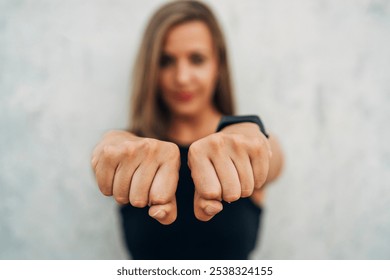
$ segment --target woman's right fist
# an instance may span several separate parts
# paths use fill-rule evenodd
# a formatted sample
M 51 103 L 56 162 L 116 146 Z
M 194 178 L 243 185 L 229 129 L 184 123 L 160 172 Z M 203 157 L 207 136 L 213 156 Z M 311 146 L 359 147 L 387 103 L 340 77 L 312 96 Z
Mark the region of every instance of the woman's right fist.
M 149 205 L 149 215 L 163 224 L 170 224 L 175 221 L 177 214 L 176 197 L 175 195 L 178 181 L 180 164 L 180 151 L 176 144 L 149 138 L 142 138 L 125 131 L 111 131 L 105 135 L 103 139 L 94 149 L 91 162 L 100 190 L 104 195 L 113 196 L 118 203 L 123 204 L 129 203 L 135 207 L 142 208 Z

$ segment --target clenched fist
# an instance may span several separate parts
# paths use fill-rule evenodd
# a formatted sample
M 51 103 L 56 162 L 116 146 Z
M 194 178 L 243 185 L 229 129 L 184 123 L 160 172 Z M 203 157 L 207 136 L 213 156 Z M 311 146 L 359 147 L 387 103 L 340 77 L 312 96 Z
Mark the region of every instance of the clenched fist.
M 109 196 L 113 196 L 118 203 L 123 204 L 129 203 L 135 207 L 143 208 L 148 205 L 150 206 L 149 215 L 163 224 L 170 224 L 176 220 L 177 214 L 177 208 L 175 195 L 178 181 L 178 177 L 180 165 L 180 155 L 179 148 L 175 144 L 154 139 L 137 137 L 130 133 L 123 131 L 113 131 L 106 134 L 102 141 L 95 148 L 92 155 L 92 166 L 95 173 L 98 185 L 103 194 Z
M 262 187 L 266 181 L 270 165 L 270 160 L 272 155 L 269 143 L 267 139 L 260 131 L 256 124 L 248 123 L 243 123 L 228 126 L 220 132 L 212 134 L 193 143 L 189 148 L 188 163 L 195 186 L 194 203 L 194 209 L 195 215 L 199 220 L 208 221 L 223 209 L 221 201 L 232 202 L 237 200 L 242 197 L 247 197 L 251 196 L 254 190 Z
M 100 190 L 103 194 L 114 197 L 119 204 L 129 204 L 141 208 L 150 205 L 149 215 L 163 224 L 170 224 L 174 222 L 177 216 L 176 194 L 180 165 L 180 151 L 176 144 L 149 138 L 143 138 L 124 131 L 112 131 L 106 135 L 93 151 L 92 164 Z M 242 123 L 227 126 L 219 132 L 211 134 L 192 143 L 188 153 L 188 164 L 195 187 L 194 200 L 194 214 L 200 221 L 208 221 L 222 210 L 222 200 L 231 203 L 242 197 L 248 197 L 264 185 L 268 177 L 272 178 L 276 177 L 281 164 L 271 172 L 270 171 L 272 153 L 270 143 L 266 137 L 261 133 L 258 126 L 252 123 Z

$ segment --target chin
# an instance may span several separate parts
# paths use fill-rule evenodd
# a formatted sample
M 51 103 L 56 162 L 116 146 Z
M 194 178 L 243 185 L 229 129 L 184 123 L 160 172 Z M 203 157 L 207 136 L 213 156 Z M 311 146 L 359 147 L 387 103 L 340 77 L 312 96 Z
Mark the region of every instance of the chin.
M 169 110 L 173 113 L 172 114 L 178 117 L 188 118 L 197 116 L 202 113 L 202 109 L 201 111 L 200 108 L 195 108 L 191 106 L 182 106 L 178 107 L 172 108 Z

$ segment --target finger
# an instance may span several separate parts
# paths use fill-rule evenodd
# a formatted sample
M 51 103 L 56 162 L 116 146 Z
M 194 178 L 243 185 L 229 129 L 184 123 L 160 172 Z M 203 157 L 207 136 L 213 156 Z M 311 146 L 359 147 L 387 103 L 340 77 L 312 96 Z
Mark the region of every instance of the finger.
M 112 148 L 107 147 L 102 153 L 96 163 L 95 172 L 97 182 L 100 190 L 103 194 L 107 196 L 111 196 L 113 191 L 113 183 L 115 171 L 117 167 L 118 163 L 118 154 L 116 150 Z
M 252 195 L 254 188 L 254 176 L 249 156 L 247 154 L 238 156 L 233 155 L 232 160 L 237 171 L 241 187 L 241 197 L 248 197 Z
M 195 191 L 194 196 L 194 213 L 196 218 L 201 221 L 208 221 L 214 217 L 217 214 L 223 210 L 223 206 L 221 202 L 217 200 L 210 200 L 202 198 L 196 189 Z
M 201 196 L 206 199 L 212 200 L 216 200 L 220 201 L 222 197 L 221 185 L 214 167 L 211 161 L 207 158 L 203 157 L 203 158 L 198 157 L 191 160 L 190 167 L 191 171 L 191 175 L 193 179 L 196 189 Z
M 121 162 L 120 162 L 116 170 L 113 181 L 113 195 L 117 202 L 121 204 L 125 204 L 129 203 L 129 198 L 130 186 L 132 178 L 134 172 L 138 166 L 130 161 L 129 160 L 125 160 Z
M 150 206 L 148 213 L 149 213 L 149 216 L 155 219 L 161 223 L 161 224 L 166 225 L 172 224 L 176 219 L 177 217 L 177 210 L 176 197 L 174 197 L 174 199 L 170 202 L 166 204 L 162 205 L 154 205 Z
M 194 197 L 194 210 L 196 217 L 200 220 L 204 221 L 209 220 L 215 215 L 223 209 L 219 205 L 222 198 L 222 194 L 221 185 L 213 165 L 209 159 L 203 157 L 203 159 L 198 157 L 193 157 L 189 160 L 189 164 L 191 171 L 191 175 L 193 179 L 197 196 Z
M 131 182 L 130 187 L 129 198 L 130 204 L 136 207 L 142 208 L 148 205 L 149 197 L 149 193 L 153 179 L 156 173 L 158 168 L 158 164 L 156 162 L 144 161 L 138 167 L 134 172 Z
M 173 223 L 176 220 L 177 214 L 176 195 L 175 197 L 178 181 L 179 175 L 179 171 L 177 166 L 171 163 L 165 163 L 158 169 L 156 174 L 153 180 L 149 194 L 149 205 L 151 205 L 149 211 L 149 215 L 157 220 L 164 225 Z
M 267 178 L 269 169 L 269 156 L 268 149 L 255 149 L 254 151 L 250 153 L 250 160 L 253 172 L 254 182 L 254 188 L 256 189 L 260 189 L 264 184 Z
M 214 167 L 218 177 L 220 183 L 222 188 L 222 197 L 224 201 L 228 202 L 232 202 L 238 200 L 241 196 L 241 186 L 236 168 L 234 164 L 231 159 L 227 156 L 222 154 L 218 154 L 210 159 Z
M 94 155 L 92 155 L 91 160 L 91 165 L 94 172 L 96 173 L 96 169 L 98 162 L 98 156 Z

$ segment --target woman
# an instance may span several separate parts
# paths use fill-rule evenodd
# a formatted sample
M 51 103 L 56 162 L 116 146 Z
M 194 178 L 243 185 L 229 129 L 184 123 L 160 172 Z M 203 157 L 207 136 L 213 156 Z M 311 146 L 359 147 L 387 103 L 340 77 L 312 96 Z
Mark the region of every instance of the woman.
M 234 114 L 233 100 L 225 42 L 220 28 L 214 16 L 208 7 L 196 1 L 182 1 L 166 4 L 155 13 L 147 26 L 134 71 L 131 127 L 130 131 L 114 131 L 107 133 L 92 154 L 92 163 L 100 190 L 103 194 L 114 197 L 122 205 L 121 210 L 125 239 L 130 252 L 135 259 L 247 259 L 255 245 L 259 224 L 264 185 L 276 178 L 280 172 L 282 161 L 280 149 L 274 137 L 261 132 L 257 121 L 243 119 L 229 123 L 221 123 L 222 116 Z M 219 123 L 222 129 L 215 131 Z

